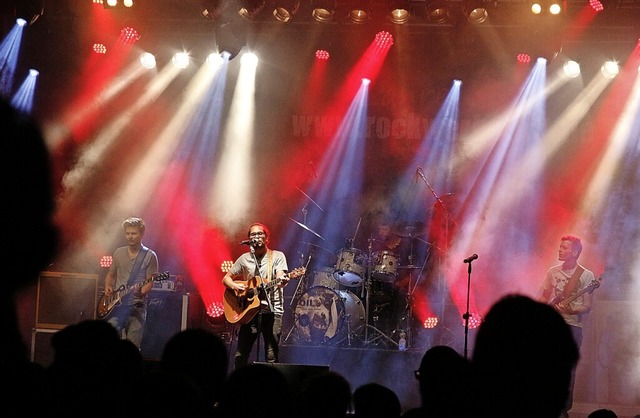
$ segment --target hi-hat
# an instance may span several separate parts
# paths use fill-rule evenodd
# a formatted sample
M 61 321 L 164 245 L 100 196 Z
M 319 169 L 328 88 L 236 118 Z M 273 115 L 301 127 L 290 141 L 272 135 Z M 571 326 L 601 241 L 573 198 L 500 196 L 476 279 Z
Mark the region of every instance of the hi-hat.
M 325 239 L 319 234 L 307 226 L 291 218 L 289 219 L 291 220 L 306 230 L 310 232 L 318 237 L 323 240 Z
M 414 221 L 412 222 L 400 222 L 395 225 L 393 229 L 394 234 L 404 237 L 411 237 L 421 235 L 425 232 L 425 223 L 418 221 Z

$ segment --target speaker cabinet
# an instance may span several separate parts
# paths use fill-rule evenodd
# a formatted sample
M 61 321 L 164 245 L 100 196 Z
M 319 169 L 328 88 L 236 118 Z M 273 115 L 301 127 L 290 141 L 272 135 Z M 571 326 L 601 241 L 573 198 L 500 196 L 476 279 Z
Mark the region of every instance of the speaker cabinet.
M 167 342 L 173 335 L 186 328 L 189 302 L 188 296 L 180 293 L 153 290 L 149 293 L 147 303 L 147 314 L 145 328 L 141 345 L 141 353 L 145 359 L 160 359 L 164 347 Z
M 87 319 L 95 319 L 96 311 L 98 275 L 94 274 L 85 274 L 54 272 L 42 272 L 39 277 L 37 289 L 36 316 L 35 329 L 62 329 L 68 325 L 77 323 Z
M 54 355 L 53 349 L 51 345 L 51 340 L 54 334 L 60 330 L 54 329 L 33 329 L 31 337 L 31 361 L 39 364 L 47 368 L 52 363 Z

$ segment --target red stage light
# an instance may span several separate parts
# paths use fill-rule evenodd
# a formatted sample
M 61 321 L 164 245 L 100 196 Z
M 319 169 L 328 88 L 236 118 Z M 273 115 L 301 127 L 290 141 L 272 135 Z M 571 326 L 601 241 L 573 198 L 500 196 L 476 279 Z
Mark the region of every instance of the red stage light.
M 112 256 L 108 255 L 107 256 L 103 256 L 100 260 L 100 267 L 105 268 L 109 268 L 111 265 L 113 261 L 113 260 Z
M 317 50 L 315 53 L 315 55 L 316 59 L 321 60 L 328 60 L 330 57 L 330 55 L 328 51 L 324 50 Z
M 376 34 L 375 39 L 376 45 L 381 48 L 390 48 L 393 44 L 393 37 L 390 33 L 385 31 L 381 31 Z
M 604 7 L 602 3 L 598 0 L 590 0 L 589 3 L 592 9 L 597 12 L 600 12 L 604 10 Z
M 140 39 L 140 35 L 139 34 L 134 28 L 130 27 L 126 27 L 121 30 L 120 37 L 122 41 L 126 43 L 133 44 Z
M 107 50 L 106 46 L 103 44 L 99 43 L 95 43 L 93 46 L 93 50 L 95 53 L 102 54 L 106 54 Z
M 517 55 L 517 62 L 520 63 L 526 64 L 531 62 L 531 56 L 528 54 L 524 53 L 520 53 L 518 54 Z

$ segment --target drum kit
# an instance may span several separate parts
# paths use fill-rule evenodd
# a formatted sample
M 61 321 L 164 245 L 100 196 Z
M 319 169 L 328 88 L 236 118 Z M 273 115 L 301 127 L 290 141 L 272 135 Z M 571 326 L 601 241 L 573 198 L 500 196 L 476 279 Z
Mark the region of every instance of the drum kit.
M 399 224 L 394 230 L 394 234 L 402 238 L 411 238 L 411 251 L 409 252 L 407 265 L 402 264 L 400 255 L 392 249 L 382 249 L 374 251 L 374 238 L 368 239 L 368 251 L 363 251 L 350 245 L 352 241 L 346 240 L 347 246 L 335 252 L 335 264 L 329 267 L 322 267 L 315 271 L 309 271 L 300 281 L 291 302 L 294 324 L 285 339 L 305 344 L 324 345 L 372 345 L 397 346 L 394 337 L 399 328 L 409 328 L 401 323 L 411 317 L 411 312 L 403 312 L 396 316 L 397 312 L 389 312 L 401 304 L 403 309 L 411 309 L 408 302 L 410 295 L 399 295 L 396 285 L 403 271 L 409 271 L 409 282 L 408 291 L 412 289 L 411 283 L 414 267 L 411 263 L 413 256 L 413 239 L 424 233 L 425 225 L 421 221 Z M 331 251 L 318 245 L 304 242 L 315 249 L 321 249 L 327 252 Z M 402 297 L 402 303 L 394 303 L 398 296 Z M 387 326 L 384 331 L 380 329 L 381 325 Z M 390 316 L 397 321 L 390 320 Z

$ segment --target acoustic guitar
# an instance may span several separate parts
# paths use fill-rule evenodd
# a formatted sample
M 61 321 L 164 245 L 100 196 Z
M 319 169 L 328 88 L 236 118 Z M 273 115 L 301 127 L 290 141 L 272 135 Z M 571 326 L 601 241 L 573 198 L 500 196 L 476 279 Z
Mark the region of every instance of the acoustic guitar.
M 259 295 L 262 287 L 267 292 L 276 286 L 281 285 L 282 278 L 272 280 L 268 283 L 263 283 L 263 281 L 258 275 L 246 281 L 238 281 L 238 283 L 244 283 L 246 287 L 244 291 L 236 291 L 226 288 L 223 297 L 223 304 L 225 317 L 229 323 L 247 324 L 255 315 L 259 311 L 261 300 Z M 306 267 L 298 267 L 287 274 L 289 279 L 297 279 L 306 273 Z

